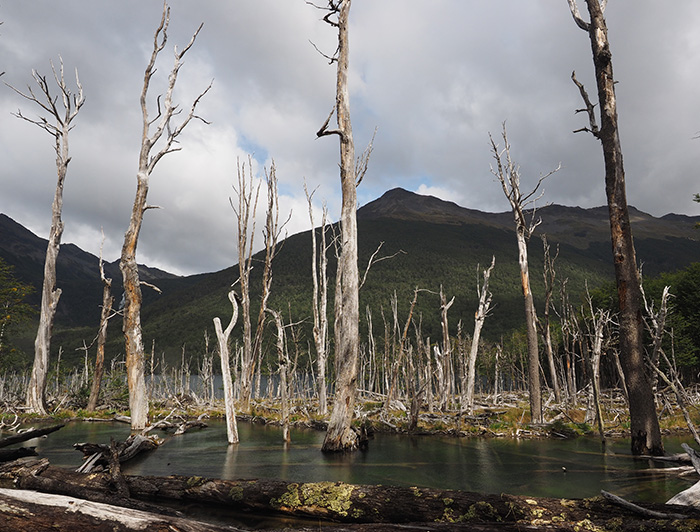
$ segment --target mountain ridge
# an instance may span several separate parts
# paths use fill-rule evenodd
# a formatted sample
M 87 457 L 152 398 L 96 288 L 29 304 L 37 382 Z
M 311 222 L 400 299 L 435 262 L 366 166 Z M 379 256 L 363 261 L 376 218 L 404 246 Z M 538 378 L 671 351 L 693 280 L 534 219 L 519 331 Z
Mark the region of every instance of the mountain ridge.
M 496 255 L 496 268 L 492 277 L 495 311 L 483 333 L 494 340 L 520 327 L 523 315 L 512 213 L 488 213 L 464 208 L 454 203 L 396 188 L 358 209 L 360 270 L 364 269 L 371 255 L 383 241 L 382 253 L 388 256 L 403 250 L 397 257 L 374 264 L 360 293 L 361 309 L 370 308 L 377 314 L 391 308 L 390 299 L 397 297 L 399 313 L 406 312 L 416 287 L 424 288 L 416 309 L 422 316 L 423 333 L 435 338 L 440 335 L 438 291 L 457 296 L 450 311 L 451 329 L 461 320 L 468 329 L 475 311 L 479 264 L 486 265 Z M 219 271 L 180 277 L 155 269 L 147 269 L 163 294 L 145 290 L 142 314 L 145 345 L 155 342 L 167 357 L 179 361 L 185 345 L 190 353 L 204 351 L 203 331 L 213 338 L 212 317 L 230 315 L 230 304 L 225 295 L 238 276 L 236 264 Z M 582 293 L 586 284 L 593 288 L 613 279 L 607 207 L 584 208 L 550 205 L 537 209 L 536 213 L 542 220 L 537 233 L 546 233 L 552 247 L 558 246 L 557 279 L 567 278 L 572 295 Z M 59 253 L 58 282 L 62 289 L 54 346 L 65 345 L 64 355 L 66 362 L 83 338 L 93 338 L 98 320 L 102 289 L 97 266 L 99 259 L 71 244 L 63 244 Z M 658 219 L 631 207 L 630 212 L 639 262 L 644 264 L 645 276 L 678 270 L 700 260 L 700 232 L 694 229 L 700 217 L 670 214 Z M 310 230 L 287 237 L 273 265 L 273 283 L 270 305 L 309 325 L 311 292 L 311 241 Z M 46 242 L 4 215 L 0 215 L 0 256 L 15 268 L 16 275 L 23 281 L 40 287 Z M 531 281 L 536 299 L 542 292 L 542 245 L 537 238 L 530 241 Z M 119 320 L 111 320 L 109 353 L 113 356 L 124 350 Z M 114 282 L 113 293 L 118 300 L 121 290 L 121 278 L 117 261 L 110 263 Z M 259 299 L 258 289 L 262 268 L 253 269 L 251 281 L 253 306 Z M 336 259 L 330 254 L 329 274 L 333 275 Z

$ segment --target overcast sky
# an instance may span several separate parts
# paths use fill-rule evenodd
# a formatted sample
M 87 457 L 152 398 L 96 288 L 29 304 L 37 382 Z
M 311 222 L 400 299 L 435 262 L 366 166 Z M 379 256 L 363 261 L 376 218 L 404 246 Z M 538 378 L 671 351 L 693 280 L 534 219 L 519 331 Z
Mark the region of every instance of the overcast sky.
M 599 143 L 588 133 L 571 133 L 586 124 L 578 91 L 569 78 L 573 69 L 596 101 L 589 37 L 574 25 L 566 0 L 354 0 L 350 16 L 351 113 L 357 152 L 361 152 L 377 128 L 370 168 L 357 194 L 362 205 L 396 186 L 454 201 L 461 206 L 493 212 L 505 212 L 509 205 L 490 172 L 489 131 L 497 138 L 506 120 L 514 159 L 521 165 L 524 189 L 561 163 L 562 169 L 546 181 L 544 202 L 586 207 L 605 205 L 602 155 Z M 336 32 L 320 20 L 323 13 L 300 0 L 173 0 L 168 45 L 159 58 L 158 72 L 164 76 L 172 67 L 172 48 L 184 46 L 201 21 L 205 25 L 181 70 L 175 97 L 185 108 L 213 80 L 213 87 L 202 101 L 198 113 L 212 124 L 192 123 L 181 136 L 181 151 L 164 157 L 152 176 L 148 201 L 163 208 L 146 212 L 137 255 L 138 261 L 179 274 L 211 272 L 235 263 L 235 216 L 230 206 L 237 160 L 253 156 L 258 176 L 275 160 L 280 187 L 282 214 L 292 211 L 288 234 L 310 229 L 302 180 L 316 190 L 316 207 L 326 200 L 334 220 L 340 209 L 337 137 L 314 138 L 334 103 L 335 71 L 310 43 L 329 55 L 335 50 Z M 50 75 L 50 61 L 62 57 L 71 86 L 77 67 L 87 100 L 70 135 L 71 161 L 65 186 L 63 239 L 97 255 L 103 227 L 106 238 L 104 254 L 109 261 L 118 257 L 134 199 L 141 128 L 139 93 L 163 4 L 158 0 L 35 0 L 0 4 L 0 68 L 4 82 L 24 90 L 32 82 L 31 69 Z M 607 8 L 629 203 L 657 217 L 670 212 L 700 215 L 691 195 L 699 191 L 700 141 L 692 139 L 700 130 L 700 5 L 697 1 L 611 0 Z M 25 116 L 38 117 L 39 109 L 3 85 L 0 89 L 0 210 L 44 238 L 48 237 L 56 175 L 52 138 L 39 128 L 10 115 L 20 109 Z M 162 77 L 152 83 L 152 94 L 163 91 Z

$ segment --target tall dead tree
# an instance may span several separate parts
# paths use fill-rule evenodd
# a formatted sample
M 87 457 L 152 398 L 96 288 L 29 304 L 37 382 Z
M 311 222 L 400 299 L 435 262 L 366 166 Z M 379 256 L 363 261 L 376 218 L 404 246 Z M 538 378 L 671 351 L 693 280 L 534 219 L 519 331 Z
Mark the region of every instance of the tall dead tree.
M 103 285 L 103 296 L 99 329 L 97 337 L 97 350 L 94 370 L 90 394 L 88 399 L 87 408 L 88 411 L 94 411 L 97 406 L 104 369 L 104 357 L 107 334 L 108 323 L 112 315 L 113 297 L 111 293 L 112 279 L 105 276 L 102 255 L 101 251 L 99 264 L 100 274 Z
M 229 444 L 234 444 L 239 442 L 239 438 L 234 401 L 234 394 L 231 374 L 229 344 L 229 339 L 238 317 L 238 305 L 235 292 L 232 289 L 227 296 L 232 305 L 232 317 L 225 330 L 223 328 L 219 317 L 212 318 L 214 325 L 218 343 L 222 375 L 224 394 L 225 411 L 227 431 L 227 440 Z
M 496 163 L 496 170 L 492 166 L 491 171 L 501 184 L 503 191 L 511 206 L 514 218 L 519 256 L 519 264 L 521 275 L 521 284 L 524 298 L 526 322 L 528 353 L 528 379 L 531 419 L 533 423 L 543 423 L 543 416 L 541 402 L 540 370 L 538 345 L 537 318 L 530 283 L 528 265 L 528 251 L 527 244 L 536 227 L 542 221 L 535 218 L 535 202 L 540 196 L 534 197 L 544 180 L 558 169 L 541 176 L 532 191 L 523 195 L 520 189 L 520 169 L 511 158 L 505 123 L 504 122 L 502 134 L 504 145 L 503 149 L 499 149 L 492 137 L 489 135 L 494 159 Z M 525 210 L 532 205 L 532 211 L 530 221 L 526 219 Z
M 36 119 L 29 118 L 18 111 L 15 116 L 40 127 L 54 138 L 54 148 L 56 155 L 57 183 L 52 208 L 52 219 L 45 260 L 39 324 L 35 341 L 35 356 L 26 401 L 30 411 L 46 416 L 47 410 L 45 398 L 46 381 L 53 324 L 57 306 L 61 295 L 61 289 L 57 287 L 56 272 L 56 263 L 59 252 L 64 226 L 62 219 L 63 191 L 68 165 L 70 161 L 68 135 L 73 126 L 72 123 L 84 103 L 83 89 L 76 71 L 77 94 L 72 93 L 65 81 L 63 63 L 61 58 L 59 71 L 51 62 L 54 81 L 58 87 L 59 96 L 52 96 L 47 78 L 33 71 L 32 75 L 39 88 L 38 95 L 30 85 L 26 93 L 13 88 L 21 96 L 39 106 L 49 116 L 40 116 Z
M 357 218 L 357 187 L 365 172 L 358 172 L 355 163 L 355 153 L 350 114 L 348 82 L 349 54 L 349 41 L 348 36 L 350 0 L 329 0 L 323 20 L 338 30 L 338 48 L 331 62 L 337 64 L 336 101 L 330 114 L 317 133 L 317 137 L 336 135 L 340 138 L 340 174 L 342 197 L 340 225 L 340 255 L 337 268 L 336 312 L 335 323 L 336 389 L 331 416 L 322 448 L 324 452 L 332 452 L 354 450 L 358 445 L 358 438 L 351 426 L 356 395 L 357 366 L 359 353 L 359 284 Z M 328 129 L 329 122 L 335 112 L 337 120 L 337 129 Z
M 174 64 L 170 73 L 164 98 L 159 97 L 156 117 L 149 116 L 147 100 L 151 79 L 156 70 L 155 66 L 158 55 L 166 45 L 170 14 L 170 8 L 164 3 L 161 21 L 154 34 L 152 53 L 145 71 L 140 103 L 142 116 L 142 134 L 137 177 L 137 188 L 129 225 L 125 235 L 120 262 L 120 269 L 122 273 L 125 299 L 123 322 L 123 331 L 125 339 L 126 364 L 132 429 L 141 430 L 146 427 L 148 410 L 144 368 L 144 350 L 140 314 L 142 298 L 141 285 L 136 258 L 138 240 L 145 212 L 155 207 L 146 203 L 150 177 L 160 159 L 167 154 L 181 149 L 176 140 L 193 118 L 202 119 L 195 114 L 196 106 L 209 89 L 211 84 L 195 99 L 185 117 L 177 125 L 172 119 L 182 111 L 173 101 L 173 94 L 183 57 L 193 45 L 203 25 L 198 27 L 188 44 L 180 51 L 174 48 Z M 158 146 L 156 153 L 151 152 Z
M 243 340 L 240 377 L 240 407 L 243 412 L 249 412 L 253 388 L 253 378 L 261 355 L 265 316 L 272 283 L 272 262 L 278 250 L 278 243 L 281 232 L 287 222 L 279 224 L 279 208 L 276 169 L 273 161 L 270 171 L 265 171 L 267 190 L 267 205 L 265 225 L 262 232 L 265 245 L 265 256 L 263 266 L 260 306 L 256 322 L 253 329 L 250 295 L 250 274 L 253 268 L 253 255 L 256 225 L 255 218 L 259 196 L 260 184 L 254 185 L 252 161 L 249 157 L 247 173 L 245 164 L 238 164 L 237 205 L 231 202 L 237 220 L 238 240 L 238 255 L 241 290 L 241 310 L 243 325 Z
M 629 396 L 631 447 L 633 454 L 663 455 L 664 450 L 650 380 L 645 370 L 644 360 L 643 329 L 640 284 L 627 204 L 624 165 L 619 132 L 612 58 L 604 12 L 606 2 L 599 0 L 586 0 L 590 22 L 586 22 L 580 15 L 576 0 L 567 0 L 577 26 L 587 32 L 590 39 L 600 108 L 600 127 L 598 127 L 594 108 L 583 86 L 572 73 L 572 79 L 577 86 L 586 107 L 580 111 L 588 113 L 589 126 L 576 131 L 588 131 L 601 142 L 605 166 L 605 184 L 610 224 L 612 251 L 619 300 L 620 342 L 620 357 Z
M 495 266 L 495 255 L 493 255 L 491 264 L 487 269 L 483 270 L 483 283 L 480 289 L 477 284 L 477 289 L 479 297 L 479 304 L 475 316 L 474 332 L 473 332 L 469 356 L 467 361 L 466 384 L 464 392 L 464 400 L 463 404 L 469 414 L 473 413 L 474 397 L 474 390 L 476 370 L 476 361 L 481 332 L 486 318 L 489 314 L 492 298 L 492 294 L 489 290 L 489 282 L 491 273 Z
M 324 203 L 320 230 L 320 247 L 317 241 L 316 230 L 314 220 L 312 201 L 313 193 L 309 194 L 306 184 L 303 184 L 309 208 L 309 215 L 311 224 L 312 248 L 312 282 L 313 290 L 312 295 L 313 323 L 313 335 L 316 352 L 317 380 L 319 407 L 319 414 L 325 416 L 327 412 L 327 394 L 326 371 L 328 336 L 327 294 L 328 290 L 327 259 L 328 246 L 326 237 L 327 231 L 327 209 Z
M 544 258 L 543 276 L 545 293 L 542 319 L 537 322 L 543 339 L 545 350 L 550 372 L 550 376 L 556 404 L 560 404 L 562 400 L 558 373 L 554 358 L 554 352 L 552 341 L 550 317 L 550 313 L 552 306 L 552 297 L 556 275 L 556 271 L 554 265 L 559 253 L 558 246 L 553 258 L 550 252 L 550 246 L 547 240 L 546 235 L 542 235 Z

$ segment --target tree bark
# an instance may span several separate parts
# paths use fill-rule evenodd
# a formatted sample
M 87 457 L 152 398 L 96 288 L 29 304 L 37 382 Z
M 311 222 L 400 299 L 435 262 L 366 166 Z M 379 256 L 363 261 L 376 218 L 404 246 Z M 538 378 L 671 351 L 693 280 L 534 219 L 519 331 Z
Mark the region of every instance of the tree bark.
M 62 59 L 59 71 L 51 64 L 54 78 L 59 90 L 63 113 L 59 111 L 57 104 L 58 97 L 53 97 L 46 78 L 33 71 L 33 77 L 40 90 L 40 96 L 35 95 L 30 86 L 26 94 L 12 87 L 20 96 L 36 104 L 49 114 L 50 118 L 29 119 L 19 111 L 15 116 L 38 126 L 53 137 L 56 156 L 57 182 L 52 207 L 52 218 L 45 259 L 39 324 L 35 340 L 35 355 L 26 400 L 30 412 L 44 415 L 48 414 L 45 395 L 52 331 L 56 310 L 61 294 L 61 289 L 57 287 L 56 266 L 64 225 L 62 218 L 63 194 L 64 184 L 70 160 L 68 134 L 73 127 L 72 123 L 84 103 L 83 91 L 76 69 L 76 82 L 79 94 L 72 94 L 65 80 Z
M 619 301 L 620 357 L 629 397 L 631 443 L 632 453 L 636 455 L 662 455 L 664 452 L 651 384 L 644 365 L 643 327 L 640 284 L 627 204 L 624 167 L 619 132 L 612 59 L 603 7 L 599 0 L 586 0 L 590 17 L 588 24 L 579 17 L 575 0 L 568 0 L 576 23 L 588 32 L 590 39 L 599 100 L 600 116 L 600 130 L 596 126 L 593 108 L 581 84 L 574 80 L 582 94 L 589 118 L 590 128 L 584 128 L 601 141 L 605 165 L 605 184 L 611 234 L 612 253 Z
M 561 390 L 557 368 L 555 362 L 550 323 L 550 313 L 552 302 L 552 296 L 556 272 L 554 267 L 554 263 L 558 255 L 558 250 L 553 258 L 550 253 L 550 247 L 544 234 L 542 237 L 544 252 L 544 263 L 543 274 L 545 290 L 545 297 L 543 313 L 540 327 L 550 372 L 550 376 L 556 404 L 560 404 L 562 400 Z
M 365 530 L 386 530 L 382 524 L 395 523 L 397 529 L 405 529 L 407 523 L 424 523 L 421 527 L 439 530 L 528 530 L 547 528 L 559 530 L 606 529 L 614 528 L 621 531 L 652 530 L 680 530 L 688 523 L 681 518 L 695 516 L 693 508 L 671 507 L 660 504 L 645 504 L 643 509 L 656 511 L 654 520 L 633 510 L 615 505 L 600 497 L 585 499 L 540 498 L 508 495 L 486 495 L 462 491 L 425 488 L 357 485 L 329 482 L 298 483 L 267 479 L 247 480 L 224 480 L 180 476 L 156 477 L 124 476 L 131 498 L 121 499 L 114 495 L 109 473 L 85 475 L 49 466 L 45 460 L 23 465 L 17 463 L 0 465 L 0 479 L 13 482 L 19 488 L 84 498 L 100 502 L 107 502 L 124 507 L 143 507 L 145 500 L 184 508 L 195 505 L 206 508 L 225 508 L 244 511 L 250 514 L 291 516 L 350 523 L 370 523 Z M 4 506 L 0 511 L 3 515 L 8 512 Z
M 505 195 L 509 201 L 514 216 L 515 228 L 518 249 L 522 291 L 524 299 L 528 352 L 528 381 L 531 418 L 532 423 L 538 424 L 543 422 L 541 399 L 540 370 L 538 342 L 537 319 L 529 275 L 527 242 L 540 222 L 535 220 L 535 213 L 534 204 L 538 197 L 533 198 L 544 180 L 560 168 L 540 177 L 536 185 L 530 193 L 523 194 L 520 189 L 520 175 L 518 166 L 512 160 L 504 122 L 502 136 L 504 143 L 504 148 L 499 150 L 492 137 L 490 137 L 493 157 L 496 162 L 496 171 L 492 167 L 492 172 L 498 179 Z M 532 219 L 528 224 L 524 210 L 532 203 Z M 506 157 L 504 162 L 501 157 Z
M 340 241 L 341 249 L 337 269 L 336 311 L 335 326 L 336 369 L 336 391 L 327 432 L 322 447 L 324 452 L 350 451 L 357 448 L 358 438 L 351 426 L 356 395 L 357 366 L 359 351 L 359 286 L 357 218 L 357 175 L 355 165 L 355 153 L 350 114 L 348 82 L 349 54 L 349 41 L 348 36 L 350 0 L 329 0 L 329 13 L 324 19 L 338 29 L 337 70 L 335 111 L 337 118 L 338 129 L 330 131 L 326 128 L 333 113 L 318 132 L 317 136 L 336 134 L 340 137 L 340 175 L 342 196 Z M 337 16 L 337 22 L 330 22 L 332 14 Z
M 236 323 L 238 315 L 238 306 L 235 295 L 235 291 L 231 290 L 228 295 L 228 297 L 233 307 L 232 318 L 224 331 L 220 320 L 217 316 L 213 320 L 218 343 L 221 366 L 224 394 L 225 411 L 227 431 L 227 439 L 229 444 L 239 443 L 239 439 L 234 398 L 234 393 L 231 375 L 229 348 L 228 344 L 230 335 Z
M 0 440 L 0 448 L 2 448 L 29 440 L 35 438 L 50 434 L 64 427 L 64 424 L 60 424 L 40 429 L 31 430 L 1 439 Z
M 124 240 L 120 262 L 120 269 L 122 273 L 125 301 L 123 320 L 123 331 L 125 338 L 126 366 L 132 430 L 142 430 L 146 427 L 148 414 L 148 399 L 146 394 L 144 348 L 140 315 L 142 296 L 136 254 L 138 241 L 145 211 L 156 207 L 146 204 L 150 176 L 157 164 L 164 155 L 181 149 L 173 144 L 195 115 L 195 109 L 200 100 L 209 89 L 211 84 L 195 99 L 187 115 L 176 126 L 171 120 L 180 112 L 179 106 L 173 103 L 172 97 L 183 57 L 194 43 L 202 24 L 195 32 L 189 43 L 179 52 L 175 50 L 174 65 L 168 78 L 168 86 L 161 105 L 159 100 L 158 114 L 153 120 L 149 116 L 147 97 L 151 79 L 156 70 L 155 63 L 167 40 L 167 30 L 169 23 L 169 7 L 164 3 L 161 21 L 154 34 L 152 54 L 145 71 L 140 100 L 142 116 L 142 135 L 137 176 L 137 188 L 129 224 Z M 151 151 L 165 133 L 163 145 L 154 155 Z
M 111 294 L 111 289 L 112 279 L 105 277 L 102 259 L 100 256 L 100 272 L 103 285 L 103 297 L 101 313 L 100 326 L 97 339 L 97 351 L 93 377 L 90 394 L 88 399 L 87 408 L 88 411 L 94 411 L 97 407 L 104 369 L 104 354 L 107 335 L 108 322 L 112 311 L 113 298 Z
M 314 323 L 313 328 L 313 335 L 317 358 L 317 389 L 319 404 L 319 415 L 326 416 L 328 411 L 327 398 L 326 366 L 327 358 L 328 334 L 327 299 L 328 278 L 327 273 L 327 257 L 328 247 L 326 241 L 327 219 L 327 209 L 324 203 L 320 231 L 320 247 L 318 247 L 313 212 L 312 199 L 313 193 L 309 194 L 305 184 L 304 186 L 309 207 L 309 215 L 311 223 L 312 249 L 312 306 Z
M 485 319 L 489 312 L 492 299 L 492 295 L 489 289 L 489 281 L 491 273 L 495 265 L 495 256 L 494 254 L 490 267 L 483 271 L 483 284 L 479 293 L 479 304 L 475 316 L 474 330 L 469 354 L 466 380 L 465 403 L 466 409 L 469 414 L 473 413 L 474 397 L 474 390 L 476 370 L 476 361 L 481 331 L 484 325 Z

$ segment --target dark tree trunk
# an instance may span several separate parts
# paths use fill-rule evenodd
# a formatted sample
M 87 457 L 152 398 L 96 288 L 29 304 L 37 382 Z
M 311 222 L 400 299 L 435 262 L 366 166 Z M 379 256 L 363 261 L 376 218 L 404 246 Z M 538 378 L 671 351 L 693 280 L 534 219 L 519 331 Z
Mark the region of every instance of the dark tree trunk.
M 600 109 L 600 130 L 595 126 L 592 108 L 585 95 L 591 125 L 591 132 L 601 141 L 605 165 L 605 181 L 610 223 L 612 251 L 619 300 L 620 358 L 627 387 L 630 416 L 631 446 L 634 455 L 660 455 L 664 453 L 651 383 L 644 366 L 643 326 L 640 283 L 626 197 L 625 175 L 619 133 L 612 61 L 603 9 L 599 0 L 586 0 L 590 17 L 590 24 L 581 20 L 573 0 L 569 0 L 577 24 L 589 33 L 592 50 Z M 583 87 L 576 82 L 583 95 Z

